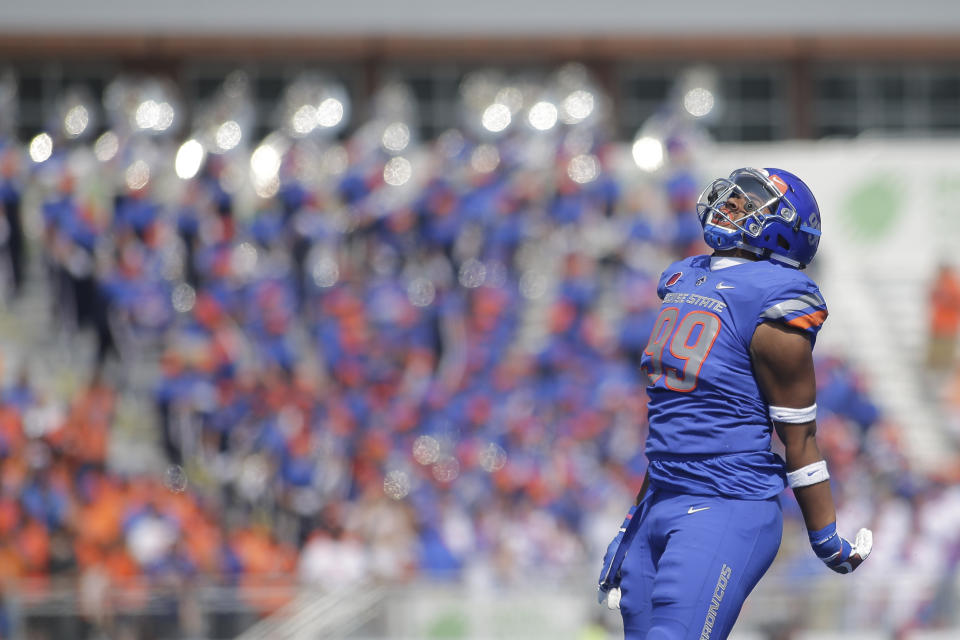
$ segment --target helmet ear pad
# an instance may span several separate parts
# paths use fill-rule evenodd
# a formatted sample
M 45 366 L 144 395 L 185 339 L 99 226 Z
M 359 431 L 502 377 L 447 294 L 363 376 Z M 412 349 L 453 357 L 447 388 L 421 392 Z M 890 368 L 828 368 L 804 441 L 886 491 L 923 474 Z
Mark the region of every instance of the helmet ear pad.
M 777 168 L 766 168 L 762 170 L 782 194 L 773 216 L 766 220 L 761 234 L 751 244 L 770 252 L 770 257 L 775 260 L 779 258 L 788 263 L 796 263 L 802 267 L 810 263 L 815 255 L 819 244 L 821 229 L 819 206 L 810 188 L 796 174 Z

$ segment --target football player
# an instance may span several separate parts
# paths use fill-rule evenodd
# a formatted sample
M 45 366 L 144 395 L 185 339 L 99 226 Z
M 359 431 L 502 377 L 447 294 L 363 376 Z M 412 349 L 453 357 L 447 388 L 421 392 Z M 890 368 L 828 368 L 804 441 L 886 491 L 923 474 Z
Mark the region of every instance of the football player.
M 697 209 L 706 242 L 715 252 L 674 262 L 662 274 L 657 288 L 662 305 L 641 361 L 649 402 L 648 470 L 635 503 L 605 555 L 599 586 L 600 601 L 621 611 L 626 639 L 723 639 L 729 634 L 745 600 L 772 563 L 781 542 L 782 514 L 778 496 L 789 485 L 801 509 L 814 553 L 834 572 L 851 573 L 868 557 L 872 547 L 872 532 L 862 528 L 852 543 L 839 535 L 828 470 L 816 443 L 816 389 L 812 349 L 828 310 L 817 285 L 802 272 L 817 252 L 821 226 L 818 205 L 809 187 L 794 174 L 778 169 L 741 168 L 707 186 L 699 198 Z M 774 429 L 785 447 L 785 461 L 770 449 Z

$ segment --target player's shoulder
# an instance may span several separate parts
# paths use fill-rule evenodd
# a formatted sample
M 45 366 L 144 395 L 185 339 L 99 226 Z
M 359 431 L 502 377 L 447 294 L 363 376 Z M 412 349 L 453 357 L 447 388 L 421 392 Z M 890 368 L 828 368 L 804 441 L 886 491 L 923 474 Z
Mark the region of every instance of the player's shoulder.
M 758 260 L 721 271 L 725 288 L 735 289 L 741 302 L 745 304 L 744 309 L 750 308 L 756 310 L 762 318 L 769 320 L 787 320 L 797 313 L 806 315 L 823 312 L 822 316 L 826 318 L 826 303 L 816 283 L 804 272 L 792 267 L 765 260 Z
M 827 304 L 817 284 L 805 273 L 797 269 L 767 261 L 763 269 L 764 292 L 761 316 L 766 321 L 782 322 L 789 325 L 815 334 L 826 319 L 828 314 Z
M 773 287 L 787 285 L 793 287 L 814 289 L 818 288 L 817 283 L 802 270 L 768 260 L 758 260 L 752 264 L 751 276 Z
M 706 255 L 694 255 L 677 260 L 668 265 L 661 273 L 661 281 L 670 279 L 672 277 L 679 277 L 678 274 L 682 275 L 697 270 L 701 270 L 709 268 L 710 256 Z
M 694 272 L 706 270 L 709 266 L 709 256 L 703 255 L 694 255 L 673 262 L 662 271 L 658 283 L 658 294 L 661 299 L 664 297 L 667 288 L 677 285 L 684 277 L 693 274 Z

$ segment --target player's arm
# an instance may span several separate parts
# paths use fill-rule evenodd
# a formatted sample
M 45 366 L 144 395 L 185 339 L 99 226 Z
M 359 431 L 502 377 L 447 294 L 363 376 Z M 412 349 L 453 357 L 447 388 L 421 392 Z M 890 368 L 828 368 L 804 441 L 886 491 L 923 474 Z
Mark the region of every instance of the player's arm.
M 628 535 L 628 529 L 635 517 L 639 518 L 637 512 L 649 486 L 649 474 L 645 474 L 641 486 L 634 503 L 630 508 L 617 534 L 608 546 L 604 556 L 599 580 L 598 595 L 598 603 L 605 604 L 611 609 L 619 609 L 621 593 L 619 586 L 620 582 L 620 565 L 632 538 L 632 533 Z M 637 527 L 640 522 L 636 522 L 633 531 Z
M 836 512 L 826 467 L 816 441 L 816 381 L 810 341 L 802 332 L 781 324 L 763 323 L 757 327 L 751 343 L 751 354 L 756 380 L 771 410 L 771 418 L 785 449 L 788 479 L 799 505 L 815 552 L 832 569 L 841 573 L 852 571 L 867 558 L 872 547 L 872 535 L 866 528 L 860 531 L 853 545 L 836 534 Z

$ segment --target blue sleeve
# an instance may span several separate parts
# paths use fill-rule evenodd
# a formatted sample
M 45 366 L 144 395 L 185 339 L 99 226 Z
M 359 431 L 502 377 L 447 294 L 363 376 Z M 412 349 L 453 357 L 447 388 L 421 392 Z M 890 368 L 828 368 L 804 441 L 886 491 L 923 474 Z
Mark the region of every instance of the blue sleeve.
M 826 303 L 816 284 L 800 272 L 793 272 L 791 276 L 779 281 L 769 288 L 769 293 L 762 306 L 759 322 L 778 322 L 802 331 L 814 340 L 828 315 Z

